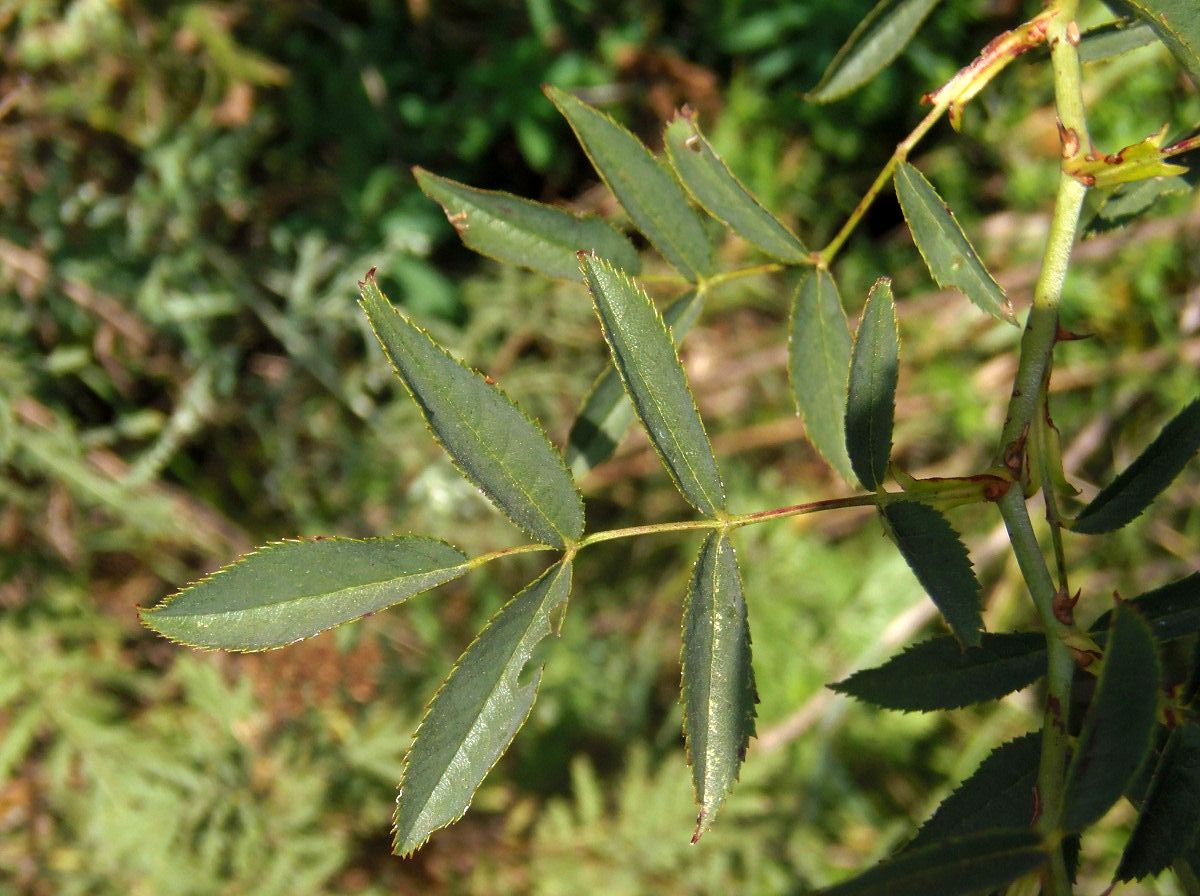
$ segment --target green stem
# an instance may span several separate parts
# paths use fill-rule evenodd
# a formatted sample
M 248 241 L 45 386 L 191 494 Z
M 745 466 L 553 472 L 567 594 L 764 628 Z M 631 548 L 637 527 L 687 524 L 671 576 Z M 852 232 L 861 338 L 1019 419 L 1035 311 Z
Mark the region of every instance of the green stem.
M 714 288 L 728 282 L 747 277 L 775 273 L 784 269 L 785 265 L 778 263 L 766 263 L 758 265 L 722 272 L 701 280 L 697 285 L 697 289 L 706 290 Z
M 1063 639 L 1068 630 L 1054 613 L 1055 586 L 1028 514 L 1023 489 L 1012 488 L 998 502 L 1018 564 L 1040 618 L 1046 636 L 1048 656 L 1047 691 L 1038 786 L 1040 814 L 1036 825 L 1052 846 L 1044 891 L 1049 896 L 1068 896 L 1072 891 L 1058 828 L 1063 806 L 1066 762 L 1070 744 L 1067 729 L 1067 714 L 1075 665 L 1072 654 Z M 1026 443 L 1036 413 L 1045 413 L 1044 393 L 1059 328 L 1059 307 L 1086 187 L 1064 171 L 1060 176 L 1050 230 L 1028 320 L 1022 337 L 1018 367 L 999 448 L 1002 462 L 1024 483 Z M 1076 47 L 1079 32 L 1073 21 L 1078 0 L 1059 0 L 1047 25 L 1046 36 L 1050 46 L 1064 161 L 1091 150 L 1081 92 L 1080 67 Z M 1052 489 L 1042 480 L 1048 508 L 1054 508 Z

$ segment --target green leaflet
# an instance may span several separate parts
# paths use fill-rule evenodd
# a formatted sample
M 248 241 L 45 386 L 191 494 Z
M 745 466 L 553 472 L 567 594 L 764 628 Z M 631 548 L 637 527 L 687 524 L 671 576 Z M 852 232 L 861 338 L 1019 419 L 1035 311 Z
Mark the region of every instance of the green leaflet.
M 629 215 L 635 225 L 665 258 L 688 279 L 694 282 L 713 271 L 712 247 L 700 219 L 689 205 L 686 195 L 672 173 L 659 162 L 634 135 L 605 114 L 563 91 L 547 86 L 544 91 L 569 123 L 597 172 Z
M 808 262 L 808 251 L 800 240 L 771 214 L 733 175 L 702 135 L 693 118 L 686 111 L 671 122 L 665 131 L 665 145 L 670 162 L 683 185 L 699 205 L 741 237 L 767 254 L 787 263 L 800 264 Z
M 959 289 L 977 306 L 992 315 L 1015 324 L 1015 319 L 1009 302 L 1004 292 L 986 269 L 951 212 L 928 180 L 912 165 L 902 161 L 897 167 L 894 176 L 897 195 L 914 240 L 934 280 L 942 287 Z
M 1073 531 L 1085 534 L 1099 534 L 1119 529 L 1141 514 L 1181 471 L 1200 448 L 1200 399 L 1196 399 L 1167 424 L 1158 436 L 1129 467 L 1099 493 L 1079 514 L 1071 525 Z
M 631 273 L 638 273 L 640 260 L 633 245 L 607 223 L 595 217 L 579 217 L 561 209 L 500 192 L 476 189 L 415 167 L 413 173 L 423 192 L 442 207 L 464 244 L 476 252 L 499 261 L 519 265 L 550 276 L 577 280 L 581 279 L 576 253 L 581 250 L 592 251 Z
M 1124 604 L 1113 613 L 1096 694 L 1088 711 L 1073 759 L 1067 773 L 1062 828 L 1067 834 L 1080 831 L 1100 818 L 1121 795 L 1142 764 L 1150 750 L 1155 725 L 1160 674 L 1157 653 L 1149 628 L 1135 610 Z
M 1166 642 L 1200 632 L 1200 571 L 1144 594 L 1130 601 L 1139 614 L 1150 624 L 1153 637 L 1160 642 Z M 1113 611 L 1107 611 L 1091 626 L 1091 632 L 1095 635 L 1106 633 L 1110 627 Z
M 870 870 L 844 883 L 817 892 L 817 896 L 905 896 L 922 893 L 939 896 L 961 896 L 994 890 L 1039 867 L 1047 857 L 1037 833 L 1026 829 L 1012 830 L 990 830 L 935 842 L 918 849 L 903 852 L 886 859 Z
M 1190 722 L 1172 731 L 1157 765 L 1134 829 L 1126 847 L 1115 875 L 1116 880 L 1127 881 L 1156 875 L 1198 843 L 1200 828 L 1200 723 Z
M 1196 84 L 1200 86 L 1200 9 L 1194 0 L 1122 0 L 1121 5 L 1132 10 L 1152 27 L 1158 36 L 1190 75 Z
M 845 430 L 846 406 L 852 339 L 836 283 L 826 269 L 813 269 L 802 274 L 793 299 L 789 338 L 789 372 L 798 410 L 803 419 L 809 440 L 830 465 L 848 482 L 855 480 L 846 451 Z
M 1031 732 L 999 746 L 983 761 L 973 774 L 960 784 L 939 806 L 906 847 L 905 851 L 924 847 L 941 839 L 1001 828 L 1017 829 L 1030 824 L 1034 814 L 1034 792 L 1038 776 L 1041 747 L 1041 732 Z
M 885 708 L 906 711 L 930 711 L 956 708 L 998 698 L 1031 684 L 1046 674 L 1045 638 L 1039 633 L 983 633 L 978 646 L 963 649 L 954 637 L 939 636 L 912 646 L 879 667 L 857 672 L 843 681 L 830 685 L 831 689 Z
M 886 527 L 910 567 L 947 622 L 958 641 L 966 648 L 981 645 L 982 619 L 980 601 L 980 586 L 965 548 L 948 521 L 932 507 L 912 500 L 886 503 L 880 508 Z
M 407 536 L 363 539 L 335 538 L 274 543 L 266 545 L 177 593 L 161 605 L 140 611 L 143 623 L 159 634 L 188 646 L 243 651 L 280 647 L 395 604 L 463 575 L 468 568 L 464 554 L 447 543 L 431 538 Z
M 1119 20 L 1092 28 L 1083 33 L 1078 49 L 1080 61 L 1084 63 L 1107 60 L 1150 44 L 1156 40 L 1157 36 L 1151 26 L 1145 23 L 1126 20 Z
M 699 812 L 693 843 L 709 828 L 736 778 L 754 727 L 757 697 L 751 659 L 750 636 L 736 555 L 726 535 L 712 531 L 703 544 L 692 575 L 684 610 L 682 653 L 682 683 L 686 745 Z
M 504 606 L 463 654 L 431 702 L 407 756 L 395 815 L 394 852 L 408 856 L 426 842 L 431 833 L 458 820 L 466 811 L 480 783 L 502 755 L 526 719 L 536 697 L 542 670 L 522 679 L 522 672 L 531 660 L 536 646 L 551 632 L 553 614 L 568 598 L 571 582 L 571 565 L 566 559 L 552 567 Z
M 853 344 L 845 418 L 845 444 L 853 471 L 866 489 L 879 490 L 882 486 L 890 457 L 898 370 L 899 341 L 890 279 L 881 277 L 871 288 Z
M 542 543 L 561 548 L 581 536 L 585 525 L 582 499 L 561 458 L 538 425 L 528 418 L 500 389 L 453 358 L 426 333 L 393 308 L 379 290 L 372 271 L 361 285 L 362 305 L 376 335 L 399 377 L 417 402 L 433 434 L 466 477 L 520 528 Z
M 724 488 L 711 447 L 670 334 L 661 316 L 645 292 L 624 274 L 602 259 L 584 254 L 581 263 L 613 360 L 641 421 L 680 492 L 703 514 L 714 518 L 725 510 Z
M 865 84 L 895 59 L 908 44 L 926 18 L 938 4 L 939 0 L 880 0 L 855 29 L 824 72 L 819 82 L 806 96 L 810 100 L 824 103 L 842 98 Z
M 610 457 L 636 418 L 635 410 L 625 391 L 618 371 L 611 364 L 597 378 L 586 396 L 568 436 L 566 450 L 566 463 L 575 477 L 579 478 Z M 703 306 L 703 294 L 698 291 L 691 291 L 673 302 L 663 313 L 664 321 L 670 330 L 673 341 L 678 346 L 697 319 Z

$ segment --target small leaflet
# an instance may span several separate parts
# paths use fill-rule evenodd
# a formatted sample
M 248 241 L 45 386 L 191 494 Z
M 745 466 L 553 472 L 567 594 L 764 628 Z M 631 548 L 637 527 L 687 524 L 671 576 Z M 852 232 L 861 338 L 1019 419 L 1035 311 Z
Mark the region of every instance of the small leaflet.
M 1122 0 L 1123 5 L 1131 9 L 1154 29 L 1157 36 L 1168 48 L 1196 84 L 1200 87 L 1200 14 L 1194 0 Z
M 870 290 L 852 349 L 845 420 L 846 449 L 854 472 L 864 487 L 873 491 L 881 488 L 886 474 L 891 452 L 899 353 L 899 341 L 890 279 L 881 277 Z
M 840 99 L 866 84 L 893 61 L 905 48 L 940 0 L 881 0 L 862 20 L 828 66 L 817 85 L 805 95 L 814 102 L 825 103 Z
M 1157 764 L 1133 831 L 1127 844 L 1114 878 L 1120 881 L 1138 880 L 1160 873 L 1197 843 L 1197 835 L 1200 830 L 1200 723 L 1189 722 L 1172 731 Z
M 1098 820 L 1122 794 L 1150 751 L 1156 722 L 1160 672 L 1156 648 L 1148 626 L 1130 605 L 1124 603 L 1113 613 L 1096 692 L 1088 711 L 1066 779 L 1061 827 L 1068 833 L 1078 832 Z
M 843 681 L 830 685 L 831 689 L 884 708 L 905 711 L 927 711 L 946 710 L 997 699 L 1028 686 L 1045 675 L 1047 663 L 1044 636 L 1037 633 L 983 633 L 978 647 L 963 648 L 953 636 L 938 636 L 911 646 L 880 666 L 855 673 Z
M 689 280 L 695 282 L 713 271 L 712 245 L 699 216 L 694 212 L 673 173 L 651 154 L 635 136 L 607 115 L 563 91 L 547 86 L 544 91 L 568 122 L 597 172 L 629 215 L 635 226 L 644 234 L 667 261 Z
M 898 198 L 915 242 L 935 282 L 944 288 L 957 288 L 982 310 L 1010 323 L 1016 323 L 1008 298 L 985 267 L 948 207 L 927 179 L 915 168 L 906 162 L 900 162 L 895 170 L 894 179 Z
M 709 828 L 737 776 L 753 731 L 757 696 L 751 660 L 750 635 L 736 556 L 727 537 L 715 531 L 706 538 L 693 571 L 684 611 L 682 658 L 682 683 L 686 745 L 699 812 L 693 843 Z
M 480 254 L 497 260 L 521 266 L 552 277 L 580 280 L 581 276 L 576 256 L 578 251 L 591 251 L 635 275 L 641 266 L 637 251 L 627 238 L 599 218 L 577 216 L 561 209 L 501 192 L 476 189 L 415 167 L 413 173 L 423 192 L 441 206 L 465 245 Z
M 665 137 L 666 148 L 672 167 L 691 196 L 703 209 L 726 225 L 735 233 L 767 254 L 786 263 L 801 264 L 808 262 L 808 251 L 802 242 L 763 206 L 736 178 L 702 135 L 692 115 L 686 109 L 667 126 Z
M 903 851 L 884 860 L 864 873 L 841 884 L 815 892 L 813 896 L 907 896 L 912 893 L 933 896 L 964 896 L 996 890 L 1041 866 L 1046 860 L 1045 849 L 1037 833 L 1027 828 L 987 830 L 933 842 L 918 849 Z
M 1073 531 L 1085 534 L 1101 534 L 1119 529 L 1140 515 L 1150 504 L 1179 474 L 1200 448 L 1200 399 L 1196 399 L 1167 424 L 1158 436 L 1129 467 L 1099 493 L 1079 514 L 1070 527 Z
M 578 480 L 596 466 L 610 458 L 637 417 L 634 407 L 625 391 L 619 373 L 610 363 L 597 378 L 585 398 L 568 435 L 565 458 L 572 473 Z M 703 293 L 693 290 L 668 305 L 663 314 L 664 321 L 670 330 L 674 343 L 678 346 L 698 318 L 703 305 Z
M 554 616 L 566 602 L 571 588 L 571 564 L 565 560 L 552 567 L 504 606 L 463 654 L 431 702 L 407 755 L 394 820 L 394 853 L 409 856 L 428 840 L 431 833 L 458 820 L 467 810 L 479 785 L 507 748 L 532 709 L 541 676 L 540 668 L 531 676 L 522 676 L 538 644 L 551 633 Z
M 686 375 L 666 325 L 646 293 L 624 274 L 595 256 L 581 255 L 581 263 L 612 358 L 639 417 L 679 492 L 701 513 L 714 518 L 725 510 L 724 487 L 708 438 L 688 384 Z
M 920 502 L 896 501 L 884 504 L 880 509 L 886 528 L 919 581 L 940 611 L 958 641 L 965 648 L 980 646 L 982 633 L 981 587 L 974 573 L 967 551 L 948 521 L 935 509 Z
M 826 269 L 812 269 L 802 274 L 793 299 L 789 336 L 789 373 L 798 412 L 803 419 L 808 439 L 825 460 L 848 482 L 855 481 L 846 450 L 845 422 L 852 338 L 836 283 Z
M 362 306 L 387 357 L 423 413 L 430 430 L 468 480 L 478 487 L 511 520 L 539 542 L 560 548 L 581 537 L 584 529 L 584 511 L 581 497 L 563 461 L 538 425 L 522 412 L 494 383 L 457 361 L 429 335 L 392 306 L 379 289 L 372 271 L 361 284 Z
M 249 651 L 280 647 L 401 602 L 464 574 L 467 569 L 466 557 L 455 547 L 434 538 L 406 536 L 363 539 L 337 538 L 286 541 L 266 545 L 175 594 L 160 605 L 140 611 L 143 624 L 171 640 L 194 647 Z

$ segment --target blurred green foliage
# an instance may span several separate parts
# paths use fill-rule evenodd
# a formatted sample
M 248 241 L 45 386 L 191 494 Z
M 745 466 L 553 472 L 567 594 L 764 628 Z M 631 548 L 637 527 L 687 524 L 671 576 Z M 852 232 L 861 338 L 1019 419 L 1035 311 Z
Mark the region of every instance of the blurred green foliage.
M 605 355 L 580 288 L 470 260 L 406 171 L 414 163 L 482 187 L 602 208 L 584 161 L 538 87 L 580 88 L 646 133 L 683 101 L 699 109 L 716 148 L 753 191 L 816 242 L 829 235 L 921 111 L 916 101 L 1028 9 L 980 0 L 946 5 L 895 67 L 832 113 L 799 99 L 870 4 L 737 2 L 347 3 L 0 2 L 0 578 L 0 889 L 34 894 L 784 892 L 865 864 L 902 838 L 998 738 L 1030 725 L 1031 707 L 1014 698 L 990 714 L 965 711 L 939 719 L 879 714 L 829 696 L 823 683 L 896 650 L 925 625 L 918 586 L 865 517 L 748 531 L 740 539 L 762 695 L 760 743 L 721 825 L 693 849 L 679 836 L 693 813 L 678 731 L 678 612 L 692 544 L 663 541 L 606 547 L 580 560 L 578 593 L 530 724 L 465 819 L 407 864 L 388 857 L 388 823 L 401 759 L 422 704 L 476 629 L 536 568 L 522 558 L 379 617 L 279 653 L 232 657 L 182 652 L 136 628 L 134 611 L 258 542 L 301 533 L 423 531 L 451 536 L 469 553 L 511 542 L 514 536 L 439 456 L 365 335 L 353 298 L 355 276 L 377 263 L 386 286 L 473 363 L 491 371 L 558 436 Z M 1092 483 L 1133 456 L 1164 417 L 1194 395 L 1200 321 L 1195 201 L 1177 197 L 1135 241 L 1118 231 L 1085 245 L 1064 306 L 1096 339 L 1064 346 L 1059 425 L 1068 438 L 1069 470 Z M 930 291 L 894 205 L 881 202 L 839 268 L 845 295 L 860 297 L 881 270 L 895 271 L 906 342 L 897 445 L 913 470 L 969 469 L 987 457 L 1006 393 L 1013 336 Z M 792 426 L 781 349 L 787 291 L 763 279 L 723 289 L 688 355 L 737 507 L 826 496 L 834 485 Z M 964 134 L 929 144 L 926 167 L 1019 302 L 1030 289 L 1028 224 L 1042 213 L 1053 119 L 1041 70 L 1017 66 L 968 112 Z M 1084 592 L 1145 590 L 1112 570 L 1140 566 L 1155 584 L 1191 568 L 1200 519 L 1193 476 L 1161 512 L 1115 537 L 1103 572 L 1077 556 Z M 1095 136 L 1112 150 L 1158 128 L 1200 120 L 1200 97 L 1171 89 L 1169 66 L 1090 66 L 1106 95 Z M 680 503 L 635 439 L 616 462 L 620 474 L 588 482 L 592 525 L 675 517 Z M 1026 612 L 1009 569 L 983 562 L 995 617 L 1013 625 Z M 987 550 L 979 520 L 954 519 Z

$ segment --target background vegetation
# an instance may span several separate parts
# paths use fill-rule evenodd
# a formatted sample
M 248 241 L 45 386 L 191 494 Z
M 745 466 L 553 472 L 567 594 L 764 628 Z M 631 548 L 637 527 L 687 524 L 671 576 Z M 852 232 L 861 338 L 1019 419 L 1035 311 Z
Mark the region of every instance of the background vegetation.
M 823 684 L 886 655 L 934 626 L 932 606 L 867 511 L 751 529 L 739 536 L 761 694 L 759 738 L 720 823 L 696 848 L 687 843 L 693 809 L 679 731 L 677 618 L 696 539 L 619 542 L 580 557 L 580 588 L 531 720 L 466 817 L 407 863 L 389 856 L 388 826 L 401 759 L 422 706 L 471 635 L 536 569 L 523 558 L 490 567 L 405 607 L 279 652 L 237 657 L 180 651 L 138 627 L 134 611 L 259 542 L 300 534 L 417 531 L 450 536 L 470 554 L 513 541 L 512 530 L 454 474 L 395 387 L 354 303 L 354 281 L 376 264 L 384 287 L 562 436 L 605 352 L 582 289 L 474 260 L 408 174 L 413 164 L 474 184 L 594 210 L 608 201 L 539 85 L 577 89 L 651 138 L 674 107 L 689 102 L 732 169 L 815 244 L 832 233 L 921 110 L 915 101 L 1038 4 L 973 0 L 945 4 L 902 59 L 863 92 L 832 108 L 801 100 L 869 2 L 549 3 L 180 3 L 0 2 L 0 612 L 0 887 L 31 894 L 578 893 L 777 893 L 831 880 L 888 852 L 1002 736 L 1031 727 L 1037 703 L 1019 694 L 991 709 L 927 716 L 876 712 L 835 697 Z M 1083 243 L 1064 304 L 1066 319 L 1097 338 L 1067 346 L 1055 404 L 1069 471 L 1088 496 L 1195 393 L 1200 350 L 1200 206 L 1171 196 L 1154 219 Z M 1008 395 L 1016 333 L 933 290 L 891 200 L 880 203 L 838 267 L 844 296 L 858 298 L 881 271 L 895 272 L 905 350 L 896 449 L 913 474 L 983 468 Z M 753 279 L 723 288 L 685 354 L 736 508 L 828 497 L 840 487 L 802 438 L 785 381 L 787 289 Z M 1046 68 L 1014 65 L 968 113 L 963 135 L 938 131 L 920 157 L 1019 306 L 1026 304 L 1058 165 Z M 1192 469 L 1153 514 L 1105 541 L 1104 565 L 1071 558 L 1092 616 L 1114 590 L 1130 595 L 1195 570 L 1200 480 Z M 1169 123 L 1200 121 L 1200 99 L 1156 46 L 1088 70 L 1097 144 L 1122 147 Z M 595 525 L 677 518 L 683 507 L 644 441 L 635 436 L 584 484 Z M 1003 563 L 1003 535 L 958 512 L 989 595 L 988 623 L 1016 625 L 1029 611 L 1018 575 Z M 1101 890 L 1117 856 L 1086 856 Z

